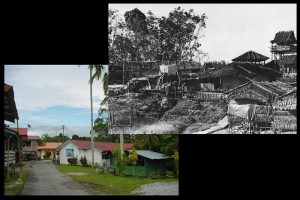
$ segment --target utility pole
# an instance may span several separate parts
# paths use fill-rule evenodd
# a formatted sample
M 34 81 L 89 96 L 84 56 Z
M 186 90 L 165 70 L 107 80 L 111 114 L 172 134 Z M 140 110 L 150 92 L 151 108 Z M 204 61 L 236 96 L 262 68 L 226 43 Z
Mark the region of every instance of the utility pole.
M 93 124 L 93 107 L 92 92 L 92 80 L 91 82 L 92 74 L 92 67 L 90 67 L 90 96 L 91 112 L 91 136 L 92 152 L 92 167 L 94 167 L 94 140 L 93 135 L 94 137 Z
M 120 135 L 120 149 L 121 153 L 120 151 L 121 155 L 121 159 L 123 162 L 123 155 L 124 151 L 123 148 L 124 142 L 123 138 L 124 132 L 124 128 L 123 131 Z

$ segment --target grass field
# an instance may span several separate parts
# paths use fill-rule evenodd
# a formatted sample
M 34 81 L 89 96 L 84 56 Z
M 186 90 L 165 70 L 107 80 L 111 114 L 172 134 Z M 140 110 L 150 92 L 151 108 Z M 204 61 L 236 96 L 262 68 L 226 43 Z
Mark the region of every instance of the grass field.
M 159 182 L 169 182 L 178 181 L 178 178 L 170 178 L 158 179 L 130 177 L 120 176 L 116 176 L 101 174 L 96 173 L 94 168 L 89 167 L 75 166 L 63 165 L 56 165 L 56 168 L 60 171 L 64 173 L 88 173 L 85 175 L 68 175 L 77 181 L 78 181 L 92 190 L 97 194 L 101 195 L 126 195 L 131 194 L 132 191 L 140 187 L 141 185 L 150 183 Z
M 22 190 L 27 179 L 29 175 L 29 171 L 28 169 L 24 169 L 21 176 L 22 183 L 20 184 L 15 184 L 15 183 L 20 177 L 20 176 L 19 172 L 15 172 L 17 173 L 11 175 L 5 182 L 5 186 L 10 186 L 11 184 L 11 187 L 5 187 L 4 194 L 7 195 L 18 195 L 21 191 Z

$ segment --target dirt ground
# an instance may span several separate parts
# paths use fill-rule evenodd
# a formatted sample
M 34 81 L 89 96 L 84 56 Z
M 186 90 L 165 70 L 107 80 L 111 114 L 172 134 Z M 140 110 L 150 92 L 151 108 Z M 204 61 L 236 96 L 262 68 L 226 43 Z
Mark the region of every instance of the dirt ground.
M 144 95 L 137 93 L 127 93 L 127 94 L 116 96 L 110 98 L 109 107 L 114 109 L 113 113 L 115 125 L 111 130 L 111 133 L 118 133 L 122 132 L 127 133 L 173 133 L 190 134 L 194 132 L 205 130 L 215 125 L 220 119 L 226 115 L 227 104 L 222 102 L 204 102 L 188 99 L 182 99 L 178 100 L 172 99 L 167 99 L 159 95 Z M 131 124 L 130 121 L 130 115 L 131 117 Z

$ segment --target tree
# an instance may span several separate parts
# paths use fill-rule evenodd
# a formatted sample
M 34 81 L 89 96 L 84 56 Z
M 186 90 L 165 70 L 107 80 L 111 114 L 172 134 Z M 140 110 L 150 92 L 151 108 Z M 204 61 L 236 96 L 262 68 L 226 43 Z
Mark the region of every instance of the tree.
M 179 152 L 176 150 L 175 150 L 172 156 L 174 160 L 176 171 L 176 175 L 179 176 Z
M 131 165 L 136 165 L 136 161 L 138 160 L 138 156 L 137 152 L 134 148 L 130 150 L 129 153 L 129 154 L 126 158 L 126 164 Z
M 134 143 L 134 147 L 137 149 L 145 149 L 155 151 L 159 151 L 160 147 L 160 143 L 159 136 L 158 134 L 136 134 L 138 135 L 134 135 L 134 140 L 133 138 Z
M 204 13 L 201 17 L 194 14 L 193 9 L 186 11 L 179 7 L 170 12 L 168 17 L 162 17 L 159 21 L 160 32 L 160 36 L 162 40 L 162 50 L 166 57 L 172 62 L 177 62 L 183 60 L 190 60 L 194 57 L 194 52 L 199 50 L 200 44 L 198 40 L 200 35 L 200 31 L 195 32 L 196 28 L 200 29 L 201 27 L 205 28 L 206 26 L 205 21 L 207 17 Z
M 194 11 L 191 9 L 187 11 L 178 7 L 173 10 L 167 17 L 156 17 L 150 10 L 146 15 L 136 8 L 130 11 L 125 12 L 124 16 L 125 22 L 121 20 L 116 10 L 109 10 L 109 55 L 110 63 L 117 61 L 117 60 L 122 61 L 155 60 L 159 62 L 167 60 L 171 62 L 177 62 L 183 60 L 191 60 L 195 58 L 201 59 L 206 53 L 200 50 L 201 45 L 199 41 L 200 38 L 204 37 L 202 29 L 206 27 L 205 19 L 207 19 L 206 15 L 195 15 Z
M 170 156 L 175 151 L 173 150 L 178 150 L 178 146 L 179 136 L 174 134 L 161 134 L 163 135 L 159 135 L 160 145 L 160 149 L 159 151 L 165 154 Z
M 49 142 L 51 139 L 52 138 L 48 135 L 50 134 L 43 134 L 42 137 L 43 142 Z
M 77 135 L 76 134 L 72 135 L 72 140 L 79 140 L 81 138 Z
M 114 150 L 112 150 L 112 156 L 116 158 L 115 166 L 117 169 L 117 174 L 118 172 L 121 176 L 123 173 L 123 172 L 125 164 L 125 159 L 127 158 L 123 158 L 122 160 L 121 155 L 120 149 L 118 144 L 118 148 Z

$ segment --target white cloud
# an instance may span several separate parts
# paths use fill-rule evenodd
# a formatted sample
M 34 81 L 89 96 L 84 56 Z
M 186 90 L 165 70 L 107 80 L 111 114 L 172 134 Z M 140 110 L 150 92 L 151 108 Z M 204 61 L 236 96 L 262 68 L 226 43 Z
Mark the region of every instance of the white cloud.
M 42 126 L 38 126 L 29 128 L 28 131 L 28 135 L 34 135 L 42 137 L 43 134 L 47 134 L 52 137 L 58 135 L 63 132 L 62 130 L 62 126 L 49 125 L 49 126 L 44 125 Z M 75 134 L 81 136 L 90 136 L 89 131 L 90 133 L 90 127 L 88 126 L 66 126 L 64 131 L 64 135 L 68 136 L 70 138 Z
M 47 65 L 43 66 L 39 65 L 5 65 L 5 83 L 12 85 L 14 88 L 16 105 L 18 109 L 34 111 L 57 105 L 68 106 L 82 108 L 90 108 L 90 90 L 88 82 L 89 78 L 89 70 L 85 64 L 78 68 L 78 65 L 53 65 L 51 66 Z M 95 80 L 93 86 L 93 97 L 94 101 L 93 106 L 93 110 L 99 110 L 100 102 L 104 97 L 102 82 Z

